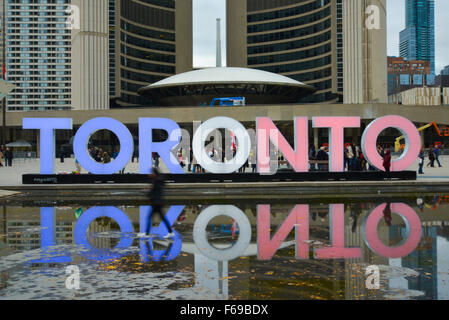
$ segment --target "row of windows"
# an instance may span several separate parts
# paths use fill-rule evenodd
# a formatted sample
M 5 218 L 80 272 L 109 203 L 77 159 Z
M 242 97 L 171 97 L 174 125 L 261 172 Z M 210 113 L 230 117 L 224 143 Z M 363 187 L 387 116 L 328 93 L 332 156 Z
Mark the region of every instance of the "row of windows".
M 142 85 L 131 83 L 129 83 L 125 81 L 121 81 L 121 86 L 122 90 L 133 92 L 137 92 L 139 89 L 143 87 Z
M 175 74 L 175 66 L 158 65 L 158 64 L 147 63 L 133 60 L 130 59 L 125 57 L 121 57 L 121 65 L 127 67 L 135 69 L 153 72 L 169 74 Z
M 331 15 L 331 7 L 324 8 L 325 9 L 306 16 L 299 17 L 294 19 L 279 21 L 268 23 L 253 25 L 249 25 L 247 29 L 249 33 L 255 33 L 282 29 L 291 28 L 308 24 L 315 22 L 327 17 Z
M 320 35 L 304 39 L 274 44 L 249 47 L 248 48 L 248 55 L 282 51 L 290 50 L 295 49 L 312 46 L 316 44 L 322 43 L 327 41 L 331 39 L 331 32 L 329 31 Z
M 46 18 L 41 18 L 33 19 L 32 23 L 22 23 L 22 21 L 11 23 L 7 23 L 7 27 L 10 28 L 16 28 L 14 29 L 21 28 L 38 28 L 41 24 L 41 22 L 50 23 L 51 27 L 52 26 L 57 23 L 66 23 L 67 19 L 68 18 L 50 18 L 44 17 Z
M 314 2 L 292 8 L 268 12 L 257 14 L 250 14 L 247 19 L 248 23 L 275 19 L 284 18 L 301 14 L 312 11 L 321 7 L 328 4 L 331 0 L 315 0 Z
M 28 47 L 9 47 L 8 46 L 7 51 L 12 52 L 17 52 L 15 51 L 22 52 L 34 52 L 38 51 L 43 52 L 53 52 L 58 51 L 65 52 L 69 52 L 69 48 L 65 47 L 36 47 L 32 48 Z
M 331 55 L 317 59 L 303 62 L 272 66 L 258 67 L 258 69 L 274 73 L 283 73 L 299 71 L 322 67 L 332 63 Z
M 46 17 L 61 17 L 68 16 L 66 12 L 64 11 L 38 11 L 34 12 L 30 11 L 25 11 L 21 12 L 9 12 L 9 14 L 7 20 L 8 22 L 15 21 L 37 21 L 36 18 L 39 17 L 45 16 Z
M 173 52 L 174 54 L 175 50 L 175 45 L 173 44 L 169 44 L 152 41 L 139 38 L 123 33 L 121 33 L 121 40 L 128 44 L 134 45 L 140 47 L 150 49 L 162 51 Z
M 52 97 L 54 98 L 50 99 L 46 98 L 45 100 L 41 100 L 40 98 L 28 99 L 29 98 L 20 99 L 8 98 L 8 104 L 14 105 L 32 105 L 36 104 L 43 105 L 62 105 L 71 104 L 70 98 L 67 98 L 63 99 Z
M 53 57 L 64 58 L 69 57 L 72 55 L 69 53 L 56 53 L 36 52 L 28 53 L 24 52 L 16 53 L 8 53 L 7 56 L 9 58 L 31 58 L 35 58 L 46 57 L 44 58 L 51 57 L 49 58 Z
M 19 87 L 59 87 L 71 87 L 71 83 L 63 82 L 57 82 L 53 83 L 17 83 L 16 85 Z
M 8 32 L 8 39 L 45 39 L 54 38 L 58 39 L 58 37 L 60 37 L 59 39 L 70 39 L 70 33 L 66 30 L 55 30 L 49 31 L 48 29 L 44 29 L 38 30 L 42 32 L 29 32 L 33 30 L 20 30 L 20 33 L 16 32 L 17 30 L 18 29 L 14 30 L 9 29 Z M 41 25 L 42 28 L 46 28 L 49 26 L 45 25 Z M 69 34 L 63 38 L 61 34 Z M 61 28 L 65 28 L 64 24 Z
M 26 106 L 13 106 L 11 107 L 7 107 L 7 110 L 10 111 L 56 111 L 60 111 L 69 110 L 72 108 L 69 106 L 30 106 L 32 107 Z
M 125 102 L 139 106 L 147 106 L 152 105 L 152 104 L 151 100 L 147 98 L 142 96 L 132 95 L 124 93 L 119 100 Z
M 291 61 L 304 59 L 306 58 L 318 56 L 332 51 L 330 42 L 326 44 L 315 48 L 300 51 L 287 53 L 283 54 L 262 56 L 250 57 L 248 59 L 248 65 L 253 65 L 274 63 L 281 62 Z
M 121 51 L 123 54 L 131 56 L 137 58 L 156 61 L 171 63 L 175 64 L 176 57 L 175 55 L 161 54 L 153 52 L 145 51 L 136 49 L 129 47 L 126 46 L 122 44 L 121 47 Z
M 329 67 L 329 68 L 321 70 L 305 73 L 298 74 L 294 75 L 289 75 L 288 77 L 296 80 L 302 82 L 311 81 L 328 77 L 332 75 L 332 68 Z M 313 86 L 315 86 L 314 83 Z
M 28 93 L 46 94 L 57 93 L 69 93 L 72 91 L 69 89 L 16 89 L 13 94 Z
M 30 6 L 8 6 L 8 11 L 10 14 L 13 10 L 16 15 L 20 13 L 21 14 L 20 10 L 24 10 L 29 12 L 35 10 L 33 11 L 39 12 L 39 16 L 52 11 L 47 11 L 50 10 L 63 11 L 63 12 L 69 8 L 68 6 L 56 6 L 50 7 L 38 5 L 32 5 Z
M 267 10 L 275 8 L 283 7 L 291 5 L 296 4 L 299 2 L 307 1 L 305 0 L 247 0 L 247 8 L 248 12 L 264 10 Z
M 51 63 L 68 64 L 72 61 L 68 59 L 9 59 L 7 60 L 8 64 L 15 64 L 19 63 L 23 64 L 30 63 L 40 63 L 38 64 Z
M 303 103 L 317 103 L 321 102 L 334 100 L 335 98 L 334 94 L 330 91 L 327 92 L 315 94 L 302 99 L 300 102 Z M 325 89 L 330 89 L 330 86 L 327 88 Z M 326 86 L 330 84 L 328 83 L 327 83 Z
M 13 69 L 29 70 L 38 69 L 46 69 L 44 70 L 51 69 L 61 69 L 66 70 L 70 66 L 66 65 L 61 65 L 49 64 L 43 65 L 35 64 L 31 64 L 29 65 L 15 65 L 15 68 L 12 68 Z M 8 70 L 8 73 L 11 68 L 11 67 L 10 67 Z
M 144 25 L 159 28 L 173 30 L 175 29 L 175 12 L 148 6 L 135 2 L 131 0 L 120 0 L 121 6 L 120 10 L 122 16 L 128 20 Z
M 70 42 L 64 41 L 8 41 L 8 44 L 14 46 L 47 46 L 51 45 L 60 46 L 71 46 Z
M 8 0 L 8 4 L 66 4 L 70 2 L 72 0 Z
M 15 94 L 12 98 L 11 100 L 14 101 L 14 99 L 16 100 L 20 100 L 20 99 L 24 100 L 33 99 L 37 100 L 38 99 L 71 99 L 71 95 L 19 95 Z
M 50 77 L 52 78 L 46 77 L 21 77 L 15 80 L 16 82 L 17 83 L 29 81 L 37 82 L 41 82 L 46 81 L 44 82 L 51 81 L 69 81 L 72 79 L 69 77 L 62 77 L 56 76 L 58 77 Z
M 153 83 L 157 82 L 167 77 L 162 76 L 152 75 L 140 73 L 123 69 L 121 69 L 121 77 L 125 79 L 132 79 L 132 80 L 150 84 Z
M 150 38 L 165 40 L 170 41 L 175 41 L 175 33 L 159 31 L 151 29 L 143 28 L 126 22 L 122 20 L 121 23 L 121 28 L 125 31 L 127 31 L 133 34 L 135 34 Z
M 251 36 L 248 36 L 248 44 L 252 44 L 265 42 L 276 41 L 301 37 L 306 36 L 310 36 L 311 34 L 320 32 L 330 28 L 331 26 L 331 20 L 330 18 L 326 20 L 314 25 L 303 28 L 280 32 L 271 33 Z
M 151 4 L 158 6 L 170 8 L 175 8 L 175 0 L 139 0 L 146 3 Z

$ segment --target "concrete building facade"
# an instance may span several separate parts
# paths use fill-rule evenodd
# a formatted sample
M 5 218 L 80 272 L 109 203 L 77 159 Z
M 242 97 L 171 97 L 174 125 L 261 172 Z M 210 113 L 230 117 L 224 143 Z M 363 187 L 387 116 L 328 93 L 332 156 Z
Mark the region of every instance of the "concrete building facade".
M 66 110 L 71 109 L 72 101 L 72 69 L 71 32 L 66 23 L 70 15 L 67 11 L 67 6 L 71 4 L 71 0 L 41 0 L 35 1 L 13 0 L 2 0 L 0 3 L 3 8 L 3 1 L 6 1 L 6 68 L 7 80 L 15 84 L 17 88 L 8 96 L 7 111 L 27 111 Z
M 72 0 L 72 5 L 79 10 L 79 28 L 72 29 L 72 109 L 79 110 L 109 109 L 109 75 L 108 77 L 109 63 L 108 26 L 108 0 Z
M 305 1 L 287 0 L 262 1 L 258 0 L 227 0 L 227 67 L 248 67 L 280 74 L 313 86 L 318 90 L 315 94 L 303 102 L 329 102 L 338 100 L 338 94 L 342 89 L 342 85 L 338 86 L 337 71 L 337 3 L 340 3 L 339 9 L 341 9 L 341 1 L 331 0 L 309 0 Z
M 119 106 L 148 106 L 152 104 L 152 100 L 136 94 L 138 89 L 176 74 L 193 70 L 193 33 L 192 0 L 177 1 L 173 0 L 115 0 L 115 37 L 115 94 Z
M 387 63 L 386 0 L 347 0 L 343 2 L 343 22 L 344 46 L 343 50 L 344 60 L 344 103 L 386 103 L 388 98 L 387 93 Z
M 416 87 L 431 86 L 435 86 L 435 76 L 431 73 L 429 61 L 421 60 L 406 60 L 401 57 L 388 57 L 388 95 L 394 94 Z
M 17 86 L 7 98 L 7 111 L 87 110 L 102 109 L 109 109 L 108 78 L 108 56 L 107 39 L 108 35 L 107 0 L 6 0 L 6 45 L 7 59 L 5 68 L 7 80 L 13 83 Z

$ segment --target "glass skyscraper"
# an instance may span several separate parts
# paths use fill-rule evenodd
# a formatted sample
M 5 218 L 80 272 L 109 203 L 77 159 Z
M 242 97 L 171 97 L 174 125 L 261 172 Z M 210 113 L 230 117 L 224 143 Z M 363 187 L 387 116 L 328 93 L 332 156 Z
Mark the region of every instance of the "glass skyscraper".
M 431 73 L 435 75 L 435 33 L 434 0 L 406 0 L 406 27 L 400 34 L 400 56 L 405 58 L 408 60 L 423 60 L 430 61 L 431 67 Z

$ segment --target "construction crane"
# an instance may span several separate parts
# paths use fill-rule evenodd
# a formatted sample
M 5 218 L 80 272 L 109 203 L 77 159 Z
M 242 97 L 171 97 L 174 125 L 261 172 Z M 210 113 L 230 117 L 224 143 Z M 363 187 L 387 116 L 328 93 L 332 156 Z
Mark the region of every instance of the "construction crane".
M 449 137 L 449 127 L 444 127 L 443 130 L 440 130 L 440 129 L 436 123 L 435 121 L 432 122 L 422 127 L 418 128 L 419 133 L 420 132 L 425 130 L 432 126 L 435 127 L 437 134 L 442 137 Z M 401 137 L 396 138 L 395 145 L 395 151 L 397 152 L 403 148 L 403 145 L 400 143 L 403 138 L 404 140 L 404 136 L 399 136 Z

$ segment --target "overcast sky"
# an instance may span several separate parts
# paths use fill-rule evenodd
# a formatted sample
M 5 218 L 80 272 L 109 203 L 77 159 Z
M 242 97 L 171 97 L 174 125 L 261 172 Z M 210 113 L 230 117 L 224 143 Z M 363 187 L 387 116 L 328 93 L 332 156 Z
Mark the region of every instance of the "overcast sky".
M 223 53 L 222 55 L 223 65 L 226 65 L 226 55 L 225 51 L 226 45 L 226 25 L 225 0 L 193 0 L 194 12 L 193 32 L 194 42 L 194 67 L 212 67 L 216 65 L 216 18 L 222 18 L 222 43 Z M 447 15 L 449 12 L 449 0 L 435 0 L 436 37 L 436 73 L 438 74 L 444 66 L 449 65 L 449 19 Z M 387 0 L 388 40 L 388 55 L 399 56 L 399 33 L 405 26 L 405 0 Z

